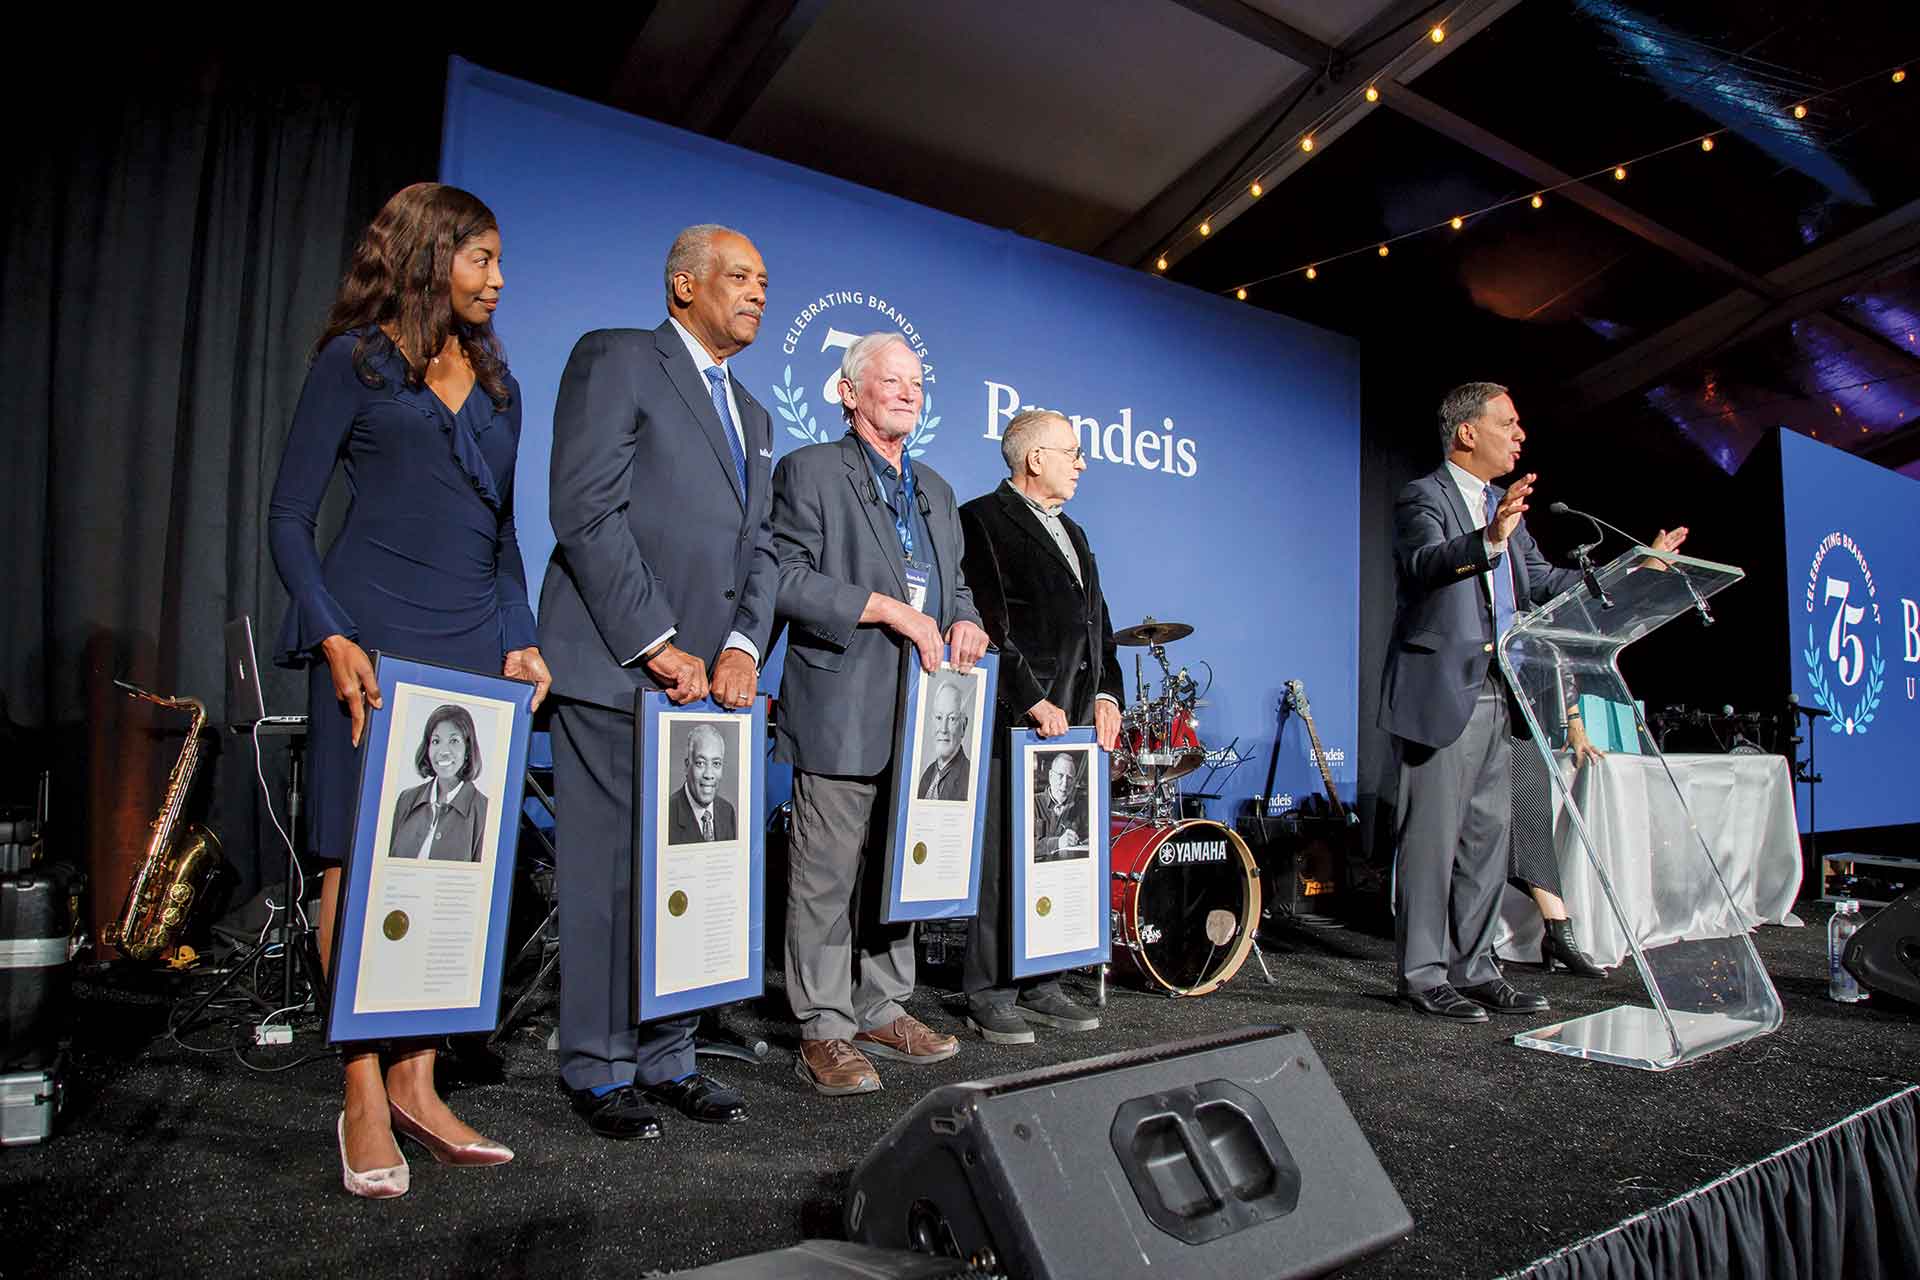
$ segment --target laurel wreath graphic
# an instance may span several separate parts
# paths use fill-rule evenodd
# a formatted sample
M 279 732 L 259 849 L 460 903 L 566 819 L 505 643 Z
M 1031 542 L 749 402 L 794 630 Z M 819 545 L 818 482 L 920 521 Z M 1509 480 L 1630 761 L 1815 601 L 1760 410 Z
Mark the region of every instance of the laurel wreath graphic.
M 1802 652 L 1815 702 L 1829 713 L 1828 730 L 1833 733 L 1864 734 L 1876 715 L 1884 688 L 1885 663 L 1879 637 L 1875 637 L 1873 650 L 1861 699 L 1850 714 L 1845 709 L 1837 693 L 1828 685 L 1820 646 L 1816 638 L 1813 623 L 1808 624 L 1808 647 Z
M 806 388 L 794 386 L 791 364 L 783 367 L 783 382 L 771 387 L 779 414 L 786 422 L 788 435 L 807 443 L 827 443 L 831 438 L 819 426 L 806 399 Z M 905 451 L 909 457 L 919 458 L 935 440 L 941 417 L 933 415 L 933 396 L 929 392 L 924 396 L 921 414 L 906 442 Z

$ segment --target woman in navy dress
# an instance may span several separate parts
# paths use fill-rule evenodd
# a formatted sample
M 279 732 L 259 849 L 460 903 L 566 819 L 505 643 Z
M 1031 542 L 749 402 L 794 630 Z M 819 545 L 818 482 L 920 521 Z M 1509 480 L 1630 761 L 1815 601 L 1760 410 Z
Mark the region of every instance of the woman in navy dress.
M 270 507 L 268 543 L 292 602 L 275 655 L 282 665 L 310 667 L 308 847 L 324 865 L 319 938 L 328 968 L 344 860 L 350 849 L 366 709 L 382 706 L 369 649 L 534 681 L 536 707 L 551 681 L 539 651 L 513 519 L 512 491 L 522 402 L 490 324 L 503 286 L 498 225 L 485 204 L 459 188 L 421 182 L 389 199 L 358 245 L 321 337 L 291 427 Z M 336 1125 L 344 1185 L 355 1194 L 380 1198 L 405 1194 L 410 1175 L 394 1134 L 415 1138 L 444 1164 L 503 1164 L 512 1151 L 483 1137 L 455 1117 L 434 1089 L 434 1047 L 399 1043 L 382 1052 L 370 1045 L 345 1055 L 345 1101 Z M 315 546 L 316 515 L 336 469 L 343 471 L 351 506 L 323 561 Z

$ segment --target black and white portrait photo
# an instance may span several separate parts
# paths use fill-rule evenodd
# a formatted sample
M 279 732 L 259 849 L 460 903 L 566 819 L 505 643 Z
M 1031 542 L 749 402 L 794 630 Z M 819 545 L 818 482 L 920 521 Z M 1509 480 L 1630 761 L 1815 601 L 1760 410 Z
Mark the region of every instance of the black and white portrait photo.
M 920 800 L 967 801 L 970 795 L 973 766 L 968 750 L 977 675 L 942 671 L 927 678 L 921 733 L 920 759 L 926 762 L 918 780 L 916 795 Z
M 1084 776 L 1085 750 L 1034 751 L 1034 809 L 1031 829 L 1035 862 L 1066 861 L 1090 856 L 1091 799 Z
M 481 747 L 473 716 L 465 706 L 445 702 L 430 711 L 413 757 L 413 771 L 426 781 L 401 791 L 394 806 L 388 855 L 395 858 L 474 863 L 481 862 L 486 851 L 488 799 L 477 784 L 482 770 Z
M 667 844 L 677 845 L 735 841 L 738 837 L 739 723 L 704 720 L 673 720 L 668 728 L 670 794 L 667 804 Z

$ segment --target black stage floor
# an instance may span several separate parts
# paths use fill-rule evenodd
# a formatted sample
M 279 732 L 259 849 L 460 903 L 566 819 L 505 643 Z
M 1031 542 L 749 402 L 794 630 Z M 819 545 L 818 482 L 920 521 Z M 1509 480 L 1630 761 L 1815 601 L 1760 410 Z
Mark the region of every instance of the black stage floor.
M 1221 992 L 1187 1001 L 1117 991 L 1098 1032 L 1044 1034 L 1035 1046 L 991 1048 L 971 1038 L 956 1059 L 924 1069 L 882 1064 L 885 1092 L 848 1099 L 819 1098 L 795 1078 L 781 992 L 728 1016 L 774 1041 L 765 1065 L 713 1067 L 747 1093 L 753 1123 L 721 1131 L 670 1118 L 662 1142 L 618 1145 L 589 1136 L 557 1089 L 541 1026 L 515 1035 L 502 1080 L 459 1086 L 453 1103 L 471 1123 L 515 1147 L 519 1157 L 505 1168 L 455 1171 L 414 1156 L 413 1192 L 394 1202 L 356 1201 L 342 1191 L 333 1137 L 338 1068 L 325 1058 L 276 1075 L 255 1075 L 228 1055 L 197 1055 L 148 1035 L 160 1013 L 155 1002 L 84 984 L 65 1117 L 53 1141 L 0 1154 L 0 1275 L 361 1273 L 635 1275 L 699 1265 L 840 1232 L 840 1205 L 849 1170 L 924 1088 L 1257 1023 L 1292 1023 L 1306 1030 L 1416 1220 L 1413 1236 L 1343 1273 L 1379 1277 L 1491 1276 L 1505 1273 L 1788 1145 L 1920 1080 L 1920 1023 L 1911 1012 L 1825 1000 L 1825 907 L 1810 905 L 1806 929 L 1764 928 L 1757 941 L 1787 1007 L 1781 1032 L 1663 1075 L 1589 1064 L 1511 1046 L 1522 1019 L 1466 1028 L 1423 1019 L 1390 1003 L 1390 942 L 1354 930 L 1307 933 L 1267 955 L 1278 985 L 1269 988 L 1252 962 Z M 1573 1016 L 1635 997 L 1636 979 L 1589 982 L 1512 965 L 1508 973 Z M 916 996 L 915 1012 L 941 1028 L 958 1028 L 936 969 Z M 280 1061 L 318 1044 L 311 1023 Z

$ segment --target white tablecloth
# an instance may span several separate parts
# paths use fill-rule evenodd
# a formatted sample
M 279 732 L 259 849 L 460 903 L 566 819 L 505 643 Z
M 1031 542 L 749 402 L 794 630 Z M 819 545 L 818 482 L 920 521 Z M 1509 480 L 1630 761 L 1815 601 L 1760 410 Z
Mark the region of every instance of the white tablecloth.
M 1659 946 L 1685 938 L 1723 937 L 1761 923 L 1801 925 L 1791 910 L 1803 879 L 1792 783 L 1784 756 L 1673 753 L 1665 758 L 1685 794 L 1687 808 L 1718 865 L 1728 893 L 1721 893 L 1691 837 L 1657 757 L 1612 753 L 1574 775 L 1574 793 L 1621 907 L 1642 946 Z M 1565 901 L 1582 949 L 1599 964 L 1617 966 L 1629 955 L 1628 942 L 1557 792 L 1554 797 L 1555 835 Z M 1502 958 L 1538 961 L 1542 927 L 1531 897 L 1508 885 L 1495 947 Z M 1726 901 L 1729 895 L 1745 918 L 1737 917 Z M 1563 754 L 1563 771 L 1573 768 Z

